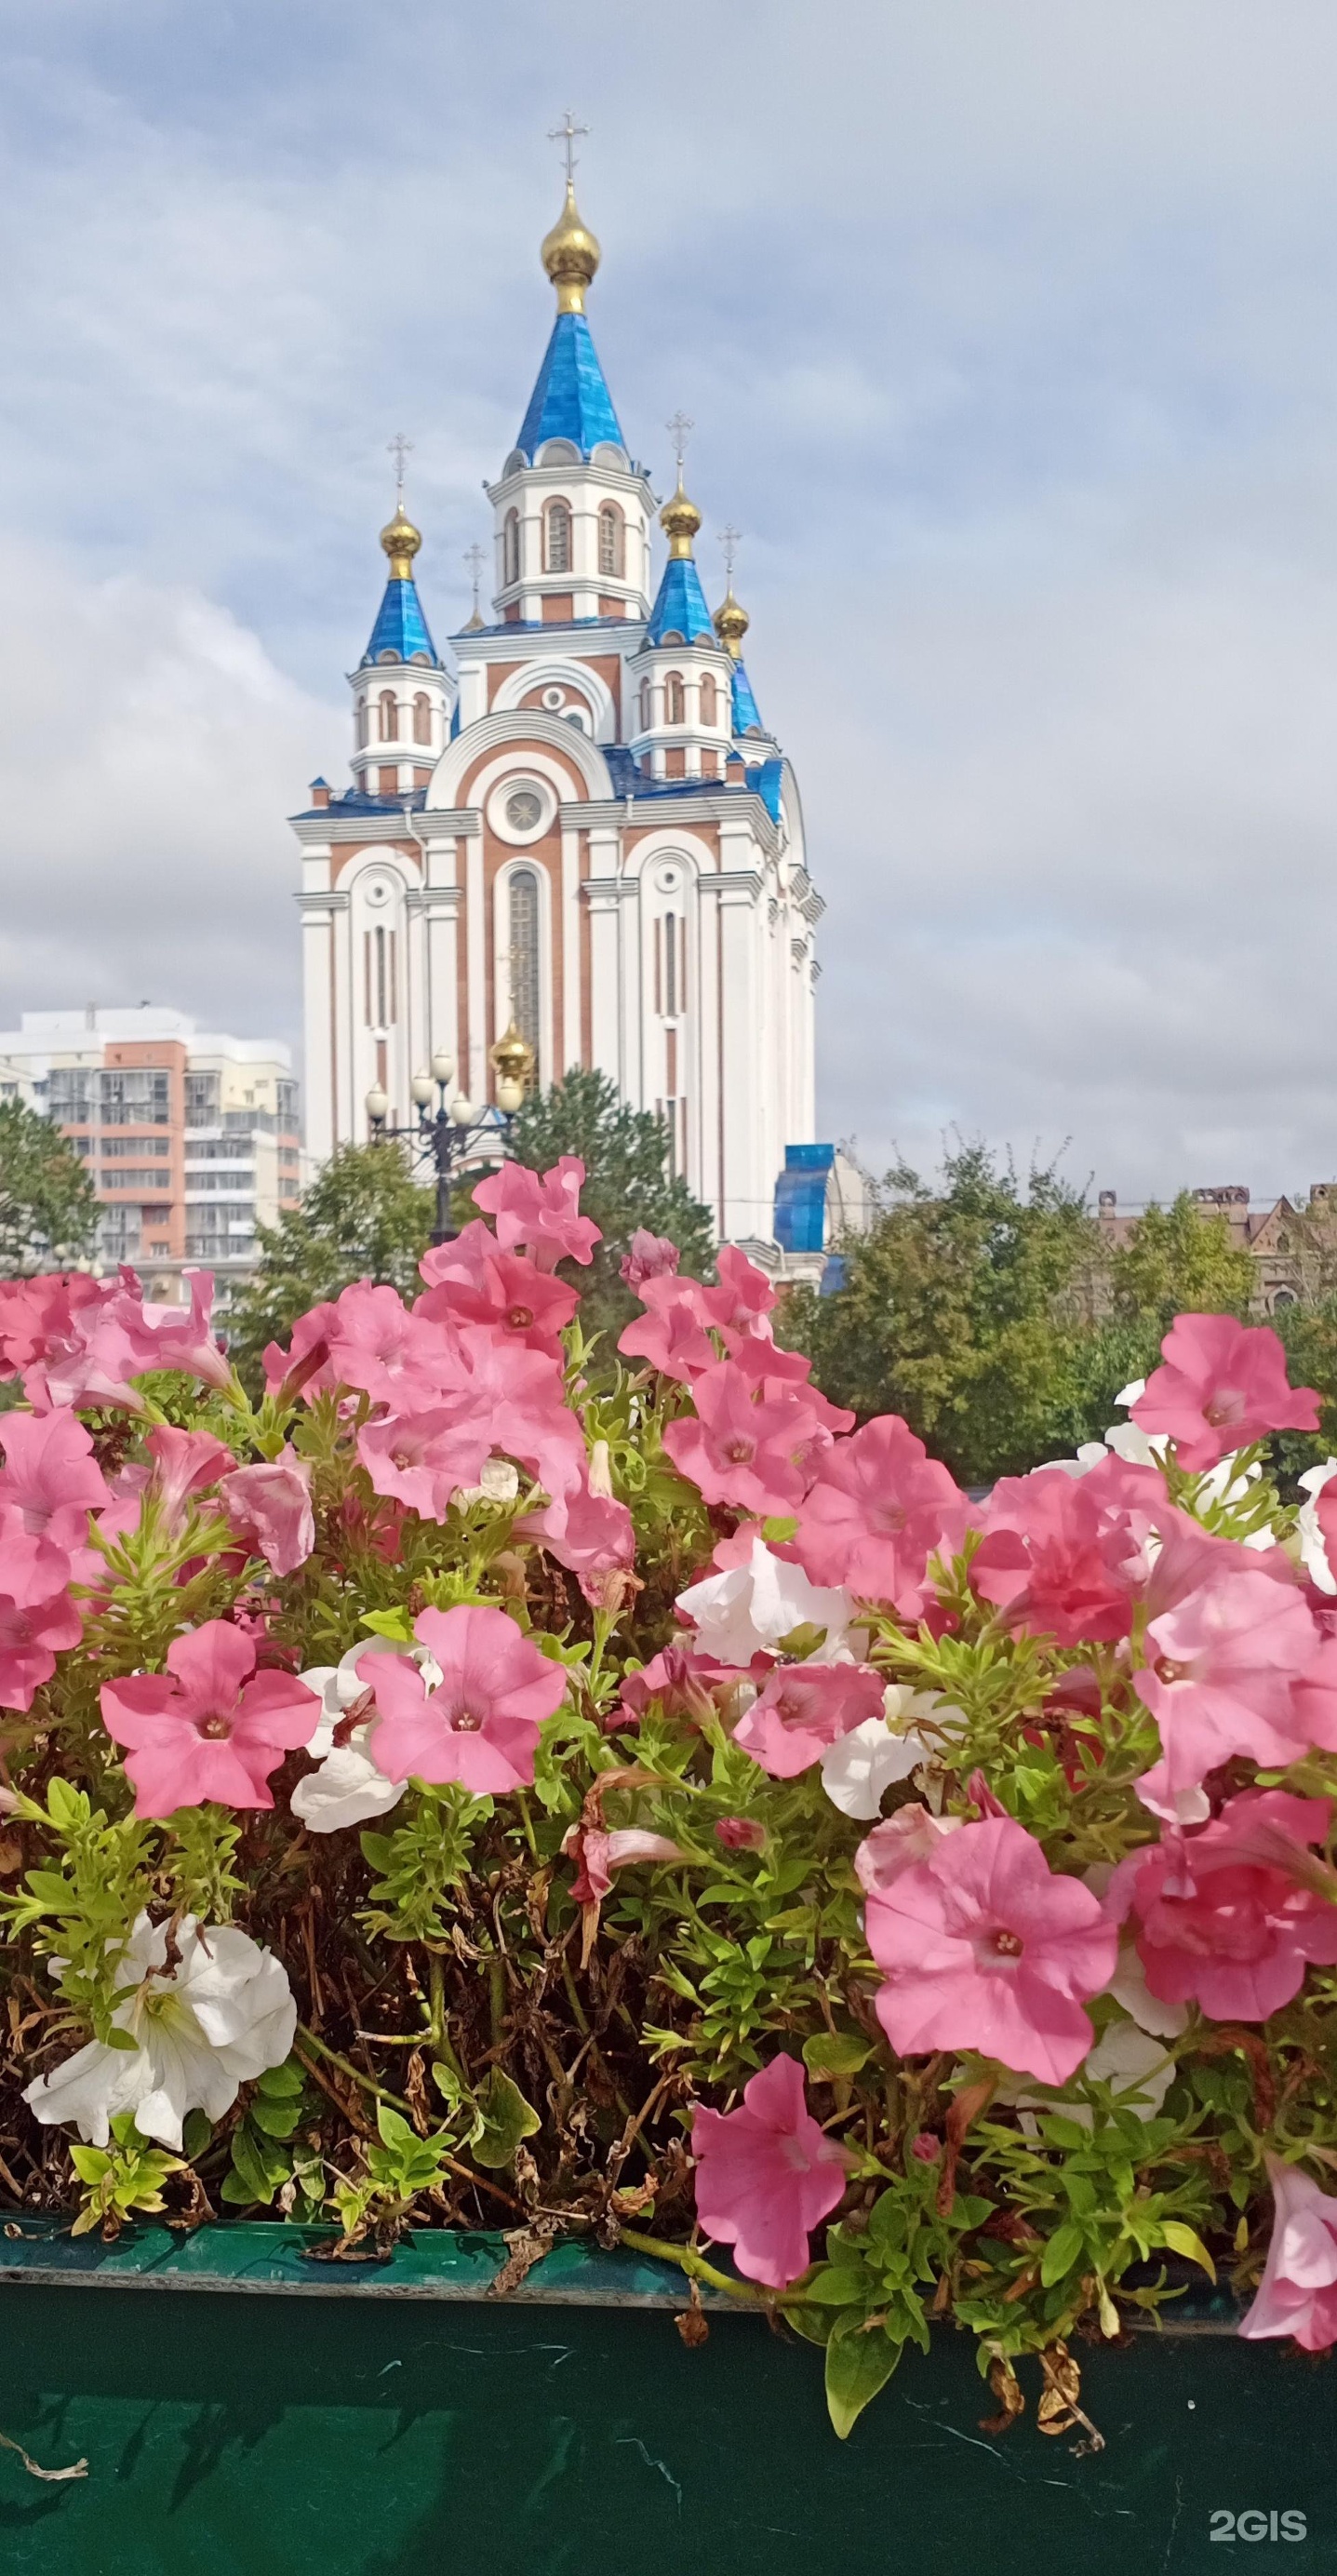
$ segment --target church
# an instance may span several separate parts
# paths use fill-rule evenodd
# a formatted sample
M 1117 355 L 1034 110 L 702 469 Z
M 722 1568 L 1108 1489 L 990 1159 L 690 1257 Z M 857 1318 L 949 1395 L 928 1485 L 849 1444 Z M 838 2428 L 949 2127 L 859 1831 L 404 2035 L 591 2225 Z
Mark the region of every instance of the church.
M 386 1094 L 391 1125 L 413 1116 L 411 1083 L 435 1054 L 454 1063 L 453 1090 L 480 1109 L 497 1098 L 493 1048 L 512 1029 L 527 1042 L 540 1086 L 576 1066 L 603 1068 L 626 1100 L 663 1118 L 675 1167 L 710 1211 L 719 1241 L 743 1242 L 778 1268 L 787 1253 L 820 1252 L 833 1156 L 814 1141 L 814 929 L 823 907 L 810 881 L 795 773 L 763 720 L 742 655 L 749 618 L 729 587 L 712 615 L 694 555 L 702 516 L 679 476 L 658 517 L 668 554 L 655 580 L 656 494 L 624 435 L 585 312 L 601 249 L 577 209 L 569 146 L 565 207 L 541 248 L 558 311 L 514 446 L 487 492 L 494 516 L 494 603 L 450 639 L 454 673 L 436 647 L 414 573 L 421 537 L 400 498 L 381 539 L 389 576 L 365 653 L 352 676 L 352 785 L 338 793 L 318 779 L 294 827 L 301 846 L 307 1148 L 315 1161 L 368 1132 L 367 1091 Z

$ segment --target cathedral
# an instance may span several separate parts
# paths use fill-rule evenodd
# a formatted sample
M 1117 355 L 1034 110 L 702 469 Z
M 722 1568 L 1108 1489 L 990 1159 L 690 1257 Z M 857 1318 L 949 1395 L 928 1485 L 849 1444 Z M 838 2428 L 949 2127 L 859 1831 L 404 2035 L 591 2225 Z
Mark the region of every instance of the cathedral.
M 694 553 L 702 516 L 682 480 L 657 515 L 668 553 L 655 581 L 655 499 L 647 469 L 631 454 L 591 334 L 585 299 L 601 258 L 568 176 L 563 212 L 541 247 L 557 315 L 513 448 L 487 492 L 494 516 L 494 605 L 450 639 L 454 674 L 436 647 L 414 575 L 421 538 L 399 502 L 381 537 L 389 575 L 366 651 L 353 675 L 352 786 L 336 793 L 319 779 L 294 827 L 301 845 L 307 1149 L 315 1159 L 368 1132 L 367 1091 L 385 1093 L 391 1125 L 413 1117 L 411 1084 L 434 1057 L 453 1063 L 452 1092 L 481 1110 L 497 1098 L 497 1041 L 518 1030 L 541 1086 L 575 1066 L 603 1068 L 626 1100 L 665 1121 L 674 1165 L 711 1213 L 719 1239 L 746 1243 L 774 1265 L 794 1242 L 793 1209 L 825 1193 L 831 1155 L 814 1140 L 814 927 L 823 907 L 809 879 L 795 774 L 763 720 L 742 655 L 749 618 L 729 587 L 712 615 Z

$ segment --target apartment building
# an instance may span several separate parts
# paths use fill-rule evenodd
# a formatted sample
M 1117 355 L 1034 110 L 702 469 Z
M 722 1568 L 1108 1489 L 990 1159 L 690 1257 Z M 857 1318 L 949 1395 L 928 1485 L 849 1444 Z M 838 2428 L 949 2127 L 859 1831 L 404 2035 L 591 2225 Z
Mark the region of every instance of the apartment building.
M 142 1271 L 155 1297 L 177 1297 L 183 1267 L 206 1266 L 218 1275 L 220 1302 L 252 1266 L 257 1223 L 271 1224 L 299 1195 L 301 1171 L 298 1089 L 284 1043 L 200 1032 L 191 1017 L 146 1003 L 137 1007 L 25 1012 L 18 1032 L 0 1032 L 0 1096 L 21 1097 L 53 1120 L 87 1162 L 102 1206 L 97 1252 L 105 1265 L 127 1262 Z

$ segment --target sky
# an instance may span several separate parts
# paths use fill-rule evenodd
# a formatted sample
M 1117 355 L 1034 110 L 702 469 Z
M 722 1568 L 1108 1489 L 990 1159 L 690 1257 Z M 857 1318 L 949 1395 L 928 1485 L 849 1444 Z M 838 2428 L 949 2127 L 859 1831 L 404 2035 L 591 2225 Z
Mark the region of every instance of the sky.
M 1103 0 L 682 0 L 651 14 L 605 0 L 421 0 L 414 11 L 323 0 L 0 0 L 0 1026 L 27 1008 L 154 999 L 246 1035 L 300 1035 L 296 846 L 286 824 L 314 774 L 347 778 L 347 686 L 378 604 L 393 433 L 407 432 L 422 597 L 439 642 L 469 611 L 463 552 L 491 532 L 482 486 L 511 448 L 552 318 L 536 249 L 561 200 L 553 127 L 569 106 L 588 128 L 577 188 L 605 251 L 590 318 L 624 428 L 664 484 L 670 414 L 686 411 L 708 595 L 722 589 L 717 531 L 734 521 L 753 687 L 796 768 L 820 893 L 819 1133 L 851 1141 L 874 1172 L 974 1136 L 1135 1203 L 1187 1184 L 1245 1183 L 1260 1200 L 1337 1176 L 1337 159 L 1331 149 L 1337 27 L 1327 0 Z

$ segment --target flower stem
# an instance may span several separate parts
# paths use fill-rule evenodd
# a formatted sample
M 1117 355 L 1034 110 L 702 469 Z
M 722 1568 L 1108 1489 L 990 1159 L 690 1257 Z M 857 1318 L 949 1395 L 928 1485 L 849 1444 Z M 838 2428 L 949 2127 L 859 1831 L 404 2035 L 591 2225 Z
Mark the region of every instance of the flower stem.
M 381 2086 L 346 2058 L 328 2047 L 305 2026 L 298 2023 L 296 2034 L 297 2042 L 337 2069 L 364 2091 L 412 2117 L 411 2107 L 405 2098 Z
M 801 2293 L 769 2293 L 726 2275 L 692 2247 L 677 2244 L 619 2226 L 619 2241 L 640 2252 L 677 2265 L 689 2278 L 702 2280 L 744 2303 L 763 2308 L 777 2303 L 784 2306 L 810 2304 Z

